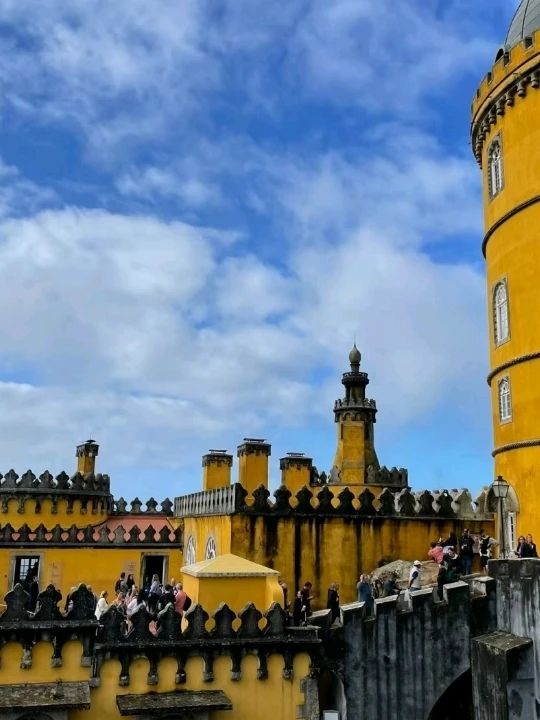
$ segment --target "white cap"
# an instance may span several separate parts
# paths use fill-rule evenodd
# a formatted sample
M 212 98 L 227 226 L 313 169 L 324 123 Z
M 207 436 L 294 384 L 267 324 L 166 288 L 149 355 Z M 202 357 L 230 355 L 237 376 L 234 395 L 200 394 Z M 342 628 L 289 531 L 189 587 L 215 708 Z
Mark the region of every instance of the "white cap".
M 422 563 L 420 561 L 416 560 L 413 563 L 413 565 L 422 567 Z

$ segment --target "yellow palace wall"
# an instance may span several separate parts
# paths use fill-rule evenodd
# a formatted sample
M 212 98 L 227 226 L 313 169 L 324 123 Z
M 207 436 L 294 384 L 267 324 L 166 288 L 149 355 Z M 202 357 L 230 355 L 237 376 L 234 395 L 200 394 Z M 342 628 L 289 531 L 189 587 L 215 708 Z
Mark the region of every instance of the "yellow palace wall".
M 540 284 L 538 280 L 540 268 L 540 204 L 535 200 L 540 194 L 540 91 L 528 83 L 522 91 L 513 95 L 513 102 L 504 106 L 504 112 L 496 112 L 482 142 L 481 154 L 484 200 L 485 231 L 489 235 L 485 241 L 491 382 L 493 437 L 495 456 L 495 475 L 501 474 L 514 488 L 519 499 L 518 532 L 540 535 L 540 501 L 537 489 L 540 479 L 540 446 L 534 442 L 540 440 L 540 358 L 529 358 L 505 368 L 500 366 L 530 354 L 540 353 Z M 502 91 L 506 91 L 540 60 L 540 33 L 536 32 L 530 49 L 520 43 L 511 50 L 507 62 L 501 57 L 492 69 L 490 76 L 481 83 L 478 95 L 473 102 L 473 138 L 486 109 L 494 108 L 493 102 Z M 510 338 L 497 346 L 495 342 L 493 319 L 493 289 L 501 279 L 507 282 Z M 488 156 L 490 144 L 496 136 L 500 139 L 502 151 L 503 189 L 490 199 L 488 179 Z M 498 384 L 503 377 L 508 377 L 510 382 L 512 417 L 510 422 L 501 422 L 499 416 Z M 532 443 L 528 446 L 498 450 L 517 443 Z
M 308 654 L 300 654 L 294 659 L 292 680 L 284 680 L 282 676 L 283 658 L 279 655 L 271 655 L 268 659 L 268 680 L 257 680 L 258 659 L 251 655 L 244 657 L 241 664 L 242 676 L 238 682 L 230 679 L 231 661 L 229 657 L 216 657 L 213 666 L 214 682 L 203 682 L 203 660 L 197 657 L 191 658 L 186 663 L 187 682 L 179 686 L 175 684 L 176 662 L 173 658 L 163 658 L 158 665 L 159 683 L 150 687 L 147 683 L 149 661 L 142 657 L 130 664 L 130 684 L 126 687 L 119 687 L 120 663 L 116 660 L 106 660 L 101 667 L 99 687 L 91 689 L 91 710 L 68 710 L 68 720 L 116 720 L 121 717 L 116 705 L 116 695 L 123 694 L 158 692 L 166 692 L 176 690 L 222 690 L 232 702 L 233 709 L 229 711 L 212 711 L 209 716 L 211 720 L 276 720 L 294 720 L 297 716 L 297 708 L 304 704 L 304 696 L 301 690 L 301 680 L 308 676 L 310 663 Z M 53 651 L 52 644 L 41 642 L 32 648 L 32 668 L 25 670 L 19 668 L 23 649 L 19 643 L 9 643 L 3 646 L 0 653 L 0 684 L 88 681 L 92 669 L 80 666 L 82 647 L 78 641 L 69 641 L 63 648 L 63 667 L 50 668 L 50 661 Z
M 107 590 L 112 595 L 115 583 L 121 571 L 134 574 L 136 583 L 140 583 L 140 575 L 143 555 L 158 555 L 168 557 L 168 579 L 172 577 L 180 580 L 180 569 L 183 564 L 181 548 L 161 547 L 145 549 L 127 543 L 120 547 L 48 547 L 42 548 L 29 546 L 17 548 L 15 543 L 13 548 L 7 549 L 4 545 L 0 549 L 0 603 L 11 587 L 15 557 L 21 555 L 26 557 L 35 556 L 40 558 L 40 573 L 38 581 L 41 591 L 50 583 L 60 590 L 65 598 L 71 587 L 76 586 L 82 582 L 91 585 L 94 592 L 99 595 L 102 590 Z
M 216 545 L 216 554 L 221 555 L 233 552 L 231 541 L 231 516 L 220 515 L 218 516 L 187 517 L 184 520 L 183 536 L 184 548 L 184 554 L 191 536 L 195 541 L 195 562 L 199 562 L 205 559 L 206 544 L 211 536 L 215 541 Z
M 326 607 L 327 589 L 332 582 L 339 582 L 342 603 L 356 600 L 356 583 L 361 572 L 369 573 L 385 562 L 400 559 L 411 561 L 415 559 L 426 560 L 430 542 L 449 535 L 453 531 L 459 535 L 466 526 L 475 533 L 482 529 L 494 536 L 495 530 L 492 521 L 465 520 L 415 519 L 385 517 L 355 521 L 345 518 L 305 518 L 256 516 L 237 514 L 232 517 L 232 553 L 279 571 L 289 588 L 289 600 L 293 600 L 295 591 L 307 580 L 312 581 L 316 595 L 314 607 Z
M 68 500 L 63 498 L 57 500 L 57 511 L 53 513 L 53 504 L 51 499 L 44 499 L 39 502 L 40 509 L 36 512 L 36 499 L 27 497 L 21 513 L 18 497 L 11 497 L 7 502 L 7 511 L 0 514 L 1 525 L 10 524 L 16 529 L 27 522 L 33 529 L 42 523 L 47 529 L 52 529 L 57 523 L 64 528 L 69 528 L 73 523 L 82 528 L 88 525 L 97 525 L 103 522 L 108 516 L 106 508 L 92 514 L 92 500 L 88 502 L 86 510 L 82 509 L 82 500 L 74 500 L 72 510 L 68 511 Z

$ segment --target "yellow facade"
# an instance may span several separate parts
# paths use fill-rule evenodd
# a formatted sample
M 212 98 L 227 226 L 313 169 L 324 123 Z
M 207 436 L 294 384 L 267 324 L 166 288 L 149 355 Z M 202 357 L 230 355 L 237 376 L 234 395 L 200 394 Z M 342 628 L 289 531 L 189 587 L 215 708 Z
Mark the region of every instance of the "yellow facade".
M 503 53 L 481 84 L 473 102 L 472 142 L 476 157 L 482 169 L 485 235 L 483 246 L 486 262 L 490 360 L 489 384 L 491 388 L 495 475 L 502 475 L 514 488 L 519 500 L 518 533 L 540 535 L 540 507 L 537 490 L 540 479 L 540 350 L 540 286 L 538 282 L 540 263 L 540 96 L 539 86 L 540 50 L 540 33 L 536 32 L 530 39 L 525 39 Z M 500 149 L 501 162 L 492 154 Z
M 197 691 L 219 688 L 232 700 L 233 711 L 212 711 L 210 720 L 242 720 L 247 717 L 256 720 L 269 720 L 276 717 L 282 720 L 295 720 L 298 708 L 304 706 L 304 695 L 301 689 L 302 679 L 309 675 L 310 659 L 307 654 L 299 654 L 294 660 L 292 681 L 284 681 L 282 676 L 283 658 L 278 655 L 271 655 L 268 660 L 268 680 L 257 679 L 257 657 L 250 655 L 243 658 L 241 664 L 242 678 L 240 682 L 231 680 L 231 660 L 227 657 L 217 657 L 214 663 L 214 680 L 210 684 L 203 679 L 203 660 L 198 657 L 190 658 L 186 664 L 187 682 L 180 689 Z M 106 660 L 101 669 L 101 681 L 99 687 L 91 689 L 91 710 L 68 710 L 68 720 L 117 720 L 121 717 L 116 702 L 117 695 L 154 692 L 169 692 L 179 689 L 175 682 L 176 664 L 173 658 L 165 658 L 158 663 L 158 684 L 149 687 L 147 681 L 149 666 L 148 659 L 140 658 L 130 665 L 130 683 L 128 687 L 119 687 L 120 663 L 116 660 Z M 17 643 L 9 643 L 3 646 L 0 653 L 2 667 L 1 684 L 90 681 L 91 668 L 79 666 L 83 648 L 77 640 L 65 644 L 63 651 L 63 667 L 50 668 L 50 659 L 53 653 L 52 643 L 38 643 L 32 650 L 33 663 L 31 669 L 23 670 L 19 666 L 24 647 Z
M 340 595 L 342 602 L 356 601 L 356 586 L 360 573 L 369 573 L 383 564 L 399 559 L 425 559 L 431 542 L 441 537 L 446 538 L 454 531 L 459 535 L 465 526 L 475 533 L 483 529 L 494 534 L 493 522 L 481 520 L 448 520 L 401 518 L 382 518 L 366 519 L 360 523 L 346 517 L 300 519 L 293 517 L 276 519 L 259 516 L 238 514 L 232 517 L 232 552 L 279 571 L 289 589 L 289 599 L 307 580 L 312 581 L 316 595 L 313 604 L 317 609 L 326 607 L 327 591 L 332 582 L 340 584 Z

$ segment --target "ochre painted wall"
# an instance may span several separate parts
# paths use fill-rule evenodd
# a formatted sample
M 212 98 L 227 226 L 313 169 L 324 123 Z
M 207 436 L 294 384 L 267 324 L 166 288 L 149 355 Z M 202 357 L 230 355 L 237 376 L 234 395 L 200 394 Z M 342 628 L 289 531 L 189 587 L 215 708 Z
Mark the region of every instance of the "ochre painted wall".
M 91 710 L 71 710 L 68 714 L 69 720 L 119 720 L 120 716 L 116 703 L 116 696 L 122 694 L 172 691 L 176 689 L 189 690 L 222 690 L 232 702 L 233 711 L 217 711 L 210 714 L 211 720 L 277 720 L 294 720 L 297 716 L 297 707 L 304 704 L 304 696 L 300 688 L 301 680 L 308 675 L 310 662 L 308 655 L 298 655 L 294 661 L 292 681 L 282 679 L 283 659 L 280 655 L 271 655 L 268 659 L 268 680 L 258 680 L 256 676 L 258 664 L 256 656 L 249 655 L 242 660 L 242 677 L 238 682 L 230 679 L 231 662 L 229 657 L 216 657 L 214 664 L 214 682 L 203 682 L 203 663 L 201 658 L 190 658 L 186 665 L 187 683 L 180 686 L 175 685 L 176 661 L 172 658 L 166 658 L 160 661 L 158 668 L 159 685 L 148 686 L 147 677 L 149 666 L 148 660 L 141 658 L 133 662 L 130 667 L 130 686 L 119 688 L 120 663 L 115 660 L 105 661 L 102 666 L 100 687 L 91 689 Z M 80 667 L 82 647 L 79 642 L 73 641 L 66 644 L 63 651 L 63 667 L 51 668 L 50 663 L 53 649 L 50 643 L 40 643 L 34 647 L 32 669 L 22 670 L 19 666 L 23 646 L 13 643 L 6 644 L 0 651 L 1 666 L 0 684 L 53 682 L 60 680 L 67 682 L 89 680 L 91 669 Z
M 193 602 L 199 603 L 208 611 L 215 611 L 221 602 L 225 602 L 237 615 L 248 602 L 252 602 L 262 613 L 269 608 L 274 601 L 283 604 L 283 595 L 276 576 L 266 577 L 262 576 L 238 577 L 196 577 L 183 573 L 183 587 Z
M 53 503 L 49 498 L 38 501 L 40 507 L 36 513 L 36 500 L 32 498 L 25 499 L 23 512 L 19 511 L 19 498 L 13 497 L 7 501 L 8 506 L 7 511 L 0 514 L 0 521 L 2 525 L 11 524 L 16 531 L 26 522 L 33 529 L 42 524 L 48 529 L 52 529 L 57 523 L 66 529 L 74 524 L 83 529 L 88 525 L 98 525 L 109 517 L 101 499 L 101 511 L 92 512 L 92 500 L 88 501 L 86 510 L 82 512 L 82 500 L 74 500 L 72 512 L 68 512 L 68 499 L 58 499 L 57 504 L 57 511 L 53 514 Z
M 360 519 L 308 517 L 296 519 L 291 517 L 251 516 L 238 514 L 232 517 L 232 553 L 280 571 L 289 588 L 289 599 L 294 598 L 294 592 L 307 580 L 312 581 L 316 595 L 314 607 L 326 607 L 327 589 L 332 582 L 339 582 L 342 603 L 356 600 L 356 585 L 360 573 L 373 571 L 382 563 L 398 559 L 407 560 L 426 559 L 430 542 L 449 535 L 452 530 L 458 534 L 467 526 L 476 534 L 482 528 L 494 535 L 493 522 L 466 520 L 436 520 L 397 518 Z
M 11 589 L 14 558 L 18 555 L 40 557 L 40 574 L 38 580 L 41 591 L 50 583 L 62 592 L 64 599 L 72 586 L 76 586 L 82 582 L 91 585 L 94 592 L 99 595 L 102 590 L 108 590 L 110 599 L 113 598 L 114 585 L 121 571 L 134 574 L 136 582 L 140 583 L 141 562 L 144 555 L 162 555 L 168 558 L 168 578 L 174 577 L 179 578 L 183 560 L 181 549 L 167 547 L 144 550 L 128 544 L 119 548 L 113 547 L 74 547 L 18 548 L 8 549 L 3 546 L 0 550 L 0 604 L 6 592 Z
M 184 540 L 184 555 L 186 550 L 190 536 L 194 537 L 196 546 L 195 551 L 196 557 L 194 562 L 199 562 L 206 559 L 205 554 L 208 540 L 213 537 L 215 541 L 217 554 L 222 555 L 231 552 L 231 520 L 229 516 L 205 516 L 207 517 L 188 518 L 184 518 L 183 542 Z
M 491 372 L 495 373 L 491 385 L 493 440 L 494 450 L 517 443 L 533 443 L 540 440 L 540 359 L 529 359 L 506 368 L 499 367 L 524 355 L 540 353 L 540 213 L 540 203 L 533 203 L 515 213 L 516 207 L 540 194 L 540 91 L 527 84 L 524 96 L 514 95 L 512 104 L 505 104 L 504 113 L 495 113 L 496 122 L 491 124 L 483 142 L 482 167 L 485 231 L 492 233 L 486 244 L 487 303 Z M 530 533 L 540 538 L 540 502 L 538 491 L 540 480 L 540 448 L 537 444 L 496 452 L 494 475 L 501 474 L 514 487 L 519 500 L 518 533 Z M 492 82 L 483 81 L 480 87 L 480 97 L 473 102 L 473 125 L 500 92 L 512 85 L 527 68 L 539 62 L 540 33 L 536 32 L 532 49 L 525 49 L 522 43 L 511 49 L 508 64 L 500 59 L 492 69 Z M 497 346 L 494 338 L 493 297 L 494 286 L 501 280 L 506 280 L 509 303 L 509 339 Z M 493 199 L 489 196 L 488 173 L 488 153 L 491 141 L 498 136 L 502 145 L 503 188 Z M 511 421 L 501 422 L 499 413 L 498 383 L 506 376 L 510 382 L 512 413 Z

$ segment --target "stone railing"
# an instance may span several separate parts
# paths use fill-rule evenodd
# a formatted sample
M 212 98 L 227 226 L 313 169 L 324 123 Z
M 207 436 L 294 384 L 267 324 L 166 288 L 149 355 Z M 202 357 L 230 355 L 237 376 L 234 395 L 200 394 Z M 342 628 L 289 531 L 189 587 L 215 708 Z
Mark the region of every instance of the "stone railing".
M 29 596 L 20 584 L 5 596 L 7 610 L 0 617 L 0 642 L 21 642 L 22 648 L 21 669 L 31 669 L 33 644 L 42 640 L 54 641 L 51 663 L 55 668 L 62 665 L 62 646 L 67 640 L 77 638 L 83 642 L 82 665 L 92 666 L 91 686 L 99 686 L 101 667 L 105 659 L 118 658 L 121 665 L 119 685 L 129 686 L 131 664 L 142 655 L 149 659 L 148 685 L 158 685 L 159 660 L 172 656 L 177 662 L 176 684 L 186 684 L 186 666 L 189 656 L 203 657 L 203 680 L 208 683 L 214 679 L 213 666 L 215 656 L 228 655 L 231 659 L 231 679 L 240 681 L 242 657 L 253 653 L 258 659 L 257 677 L 262 680 L 268 677 L 267 657 L 277 653 L 283 656 L 283 678 L 292 679 L 294 656 L 300 653 L 308 653 L 314 661 L 319 655 L 321 643 L 316 627 L 289 627 L 284 610 L 275 602 L 264 614 L 250 602 L 237 615 L 225 604 L 221 604 L 211 617 L 201 605 L 195 604 L 181 617 L 170 604 L 156 616 L 141 608 L 130 617 L 130 630 L 125 632 L 125 616 L 113 605 L 102 615 L 99 625 L 94 615 L 95 597 L 83 584 L 71 595 L 73 607 L 64 617 L 57 608 L 62 595 L 50 584 L 38 597 L 37 611 L 34 615 L 27 610 Z
M 127 530 L 121 525 L 117 526 L 112 529 L 106 526 L 95 527 L 91 525 L 81 528 L 74 524 L 69 528 L 63 528 L 58 524 L 49 530 L 42 524 L 33 530 L 26 524 L 16 529 L 9 523 L 0 527 L 0 546 L 9 545 L 39 547 L 50 547 L 59 545 L 96 546 L 107 546 L 123 544 L 135 544 L 139 546 L 152 545 L 182 545 L 182 532 L 181 527 L 173 530 L 169 527 L 163 527 L 158 530 L 151 525 L 147 526 L 143 530 L 136 525 Z
M 174 512 L 175 516 L 179 517 L 209 515 L 221 515 L 230 514 L 238 511 L 244 507 L 244 503 L 247 493 L 243 487 L 238 483 L 232 485 L 207 491 L 203 491 L 188 495 L 175 498 Z
M 294 496 L 286 486 L 282 486 L 273 493 L 274 501 L 270 500 L 270 491 L 261 485 L 253 492 L 251 505 L 246 503 L 247 492 L 240 484 L 182 497 L 175 499 L 175 512 L 177 517 L 196 515 L 215 515 L 236 513 L 308 516 L 312 515 L 335 516 L 395 517 L 489 520 L 494 516 L 487 511 L 486 490 L 482 492 L 474 502 L 467 489 L 414 492 L 406 487 L 397 493 L 395 488 L 385 488 L 376 496 L 367 488 L 356 494 L 347 487 L 325 485 L 316 493 L 304 485 Z

